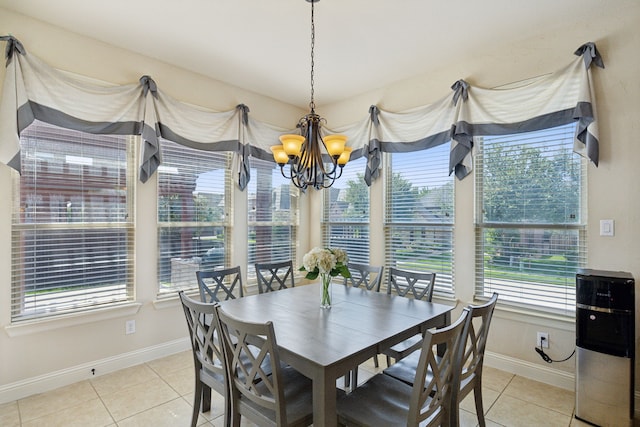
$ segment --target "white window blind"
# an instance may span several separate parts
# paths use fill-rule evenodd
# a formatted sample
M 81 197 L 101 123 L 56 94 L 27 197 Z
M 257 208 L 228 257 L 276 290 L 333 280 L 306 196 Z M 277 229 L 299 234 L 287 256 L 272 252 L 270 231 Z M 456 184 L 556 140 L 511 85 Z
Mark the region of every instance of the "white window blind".
M 158 261 L 159 293 L 171 293 L 180 289 L 197 288 L 196 271 L 226 266 L 229 258 L 228 247 L 228 238 L 231 214 L 230 210 L 231 184 L 231 155 L 227 153 L 204 151 L 180 145 L 170 141 L 162 140 L 163 163 L 158 170 Z
M 336 247 L 344 249 L 348 254 L 350 262 L 369 264 L 369 198 L 370 191 L 363 178 L 366 164 L 366 158 L 362 157 L 348 163 L 343 170 L 342 176 L 329 188 L 324 190 L 323 229 L 324 247 Z
M 133 300 L 133 192 L 135 156 L 133 138 L 125 136 L 95 135 L 61 128 L 36 121 L 22 132 L 20 141 L 22 170 L 16 184 L 12 230 L 12 268 L 11 317 L 14 322 L 63 314 Z
M 248 258 L 247 275 L 249 280 L 256 280 L 254 264 L 259 263 L 277 262 L 292 259 L 295 267 L 296 261 L 298 210 L 299 190 L 283 177 L 278 166 L 272 162 L 251 158 L 251 178 L 246 190 L 248 194 Z
M 587 248 L 585 206 L 586 161 L 572 151 L 575 123 L 540 131 L 502 136 L 486 136 L 477 140 L 476 173 L 476 297 L 488 297 L 494 292 L 500 293 L 500 302 L 541 310 L 573 315 L 575 311 L 575 272 L 585 265 Z
M 407 153 L 395 153 L 387 155 L 385 173 L 385 218 L 386 266 L 405 270 L 436 273 L 434 295 L 449 297 L 454 296 L 453 269 L 454 186 L 453 176 L 448 174 L 449 156 L 449 144 L 444 144 L 426 150 Z

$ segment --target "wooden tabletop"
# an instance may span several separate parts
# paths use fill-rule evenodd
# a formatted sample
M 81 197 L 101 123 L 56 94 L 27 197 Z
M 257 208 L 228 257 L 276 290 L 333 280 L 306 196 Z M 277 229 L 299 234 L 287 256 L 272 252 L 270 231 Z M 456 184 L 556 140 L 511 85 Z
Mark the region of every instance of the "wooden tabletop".
M 450 306 L 348 287 L 341 284 L 332 284 L 332 308 L 326 309 L 320 308 L 321 284 L 312 284 L 263 294 L 248 296 L 238 299 L 221 302 L 223 310 L 231 315 L 247 321 L 264 323 L 269 320 L 273 322 L 281 359 L 313 380 L 314 426 L 336 426 L 335 401 L 335 380 L 382 350 L 415 334 L 432 327 L 440 327 L 450 323 Z

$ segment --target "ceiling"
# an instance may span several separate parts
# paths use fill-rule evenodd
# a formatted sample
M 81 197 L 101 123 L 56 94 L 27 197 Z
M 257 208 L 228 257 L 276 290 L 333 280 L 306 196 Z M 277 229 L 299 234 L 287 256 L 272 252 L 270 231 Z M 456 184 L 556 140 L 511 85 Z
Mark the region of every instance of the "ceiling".
M 179 0 L 0 0 L 0 6 L 87 36 L 191 70 L 221 81 L 295 105 L 306 108 L 310 99 L 310 58 L 311 4 L 304 0 Z M 333 103 L 432 70 L 444 63 L 482 51 L 493 45 L 548 33 L 555 28 L 577 22 L 587 22 L 613 6 L 611 1 L 596 0 L 322 0 L 315 4 L 316 45 L 315 50 L 315 100 L 318 105 Z

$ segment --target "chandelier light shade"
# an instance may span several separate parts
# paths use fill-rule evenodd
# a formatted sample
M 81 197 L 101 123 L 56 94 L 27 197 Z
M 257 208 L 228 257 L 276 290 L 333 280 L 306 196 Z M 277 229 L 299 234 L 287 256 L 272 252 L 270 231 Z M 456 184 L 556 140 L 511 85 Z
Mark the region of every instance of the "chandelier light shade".
M 314 91 L 314 55 L 315 39 L 314 4 L 320 0 L 305 0 L 311 4 L 311 90 L 310 113 L 300 119 L 297 126 L 301 134 L 289 134 L 280 136 L 281 145 L 271 146 L 275 162 L 280 166 L 281 172 L 284 177 L 291 180 L 295 186 L 304 190 L 310 186 L 316 189 L 328 188 L 341 176 L 344 165 L 348 162 L 351 154 L 352 148 L 345 146 L 348 137 L 341 135 L 326 135 L 322 137 L 321 130 L 326 121 L 315 112 Z M 288 163 L 290 172 L 285 173 L 285 167 Z

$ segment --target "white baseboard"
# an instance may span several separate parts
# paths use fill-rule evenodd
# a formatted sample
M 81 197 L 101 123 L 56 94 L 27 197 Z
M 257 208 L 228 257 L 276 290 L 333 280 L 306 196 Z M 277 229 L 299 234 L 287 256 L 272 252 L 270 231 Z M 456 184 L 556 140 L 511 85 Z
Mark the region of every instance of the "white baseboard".
M 524 377 L 547 384 L 569 390 L 575 390 L 575 374 L 534 363 L 496 353 L 485 351 L 485 357 L 484 361 L 485 365 Z
M 190 344 L 188 338 L 184 338 L 150 347 L 91 362 L 13 383 L 0 386 L 0 404 L 17 400 L 32 395 L 45 392 L 77 382 L 90 379 L 105 374 L 167 356 L 190 349 Z M 91 372 L 95 368 L 95 377 Z

